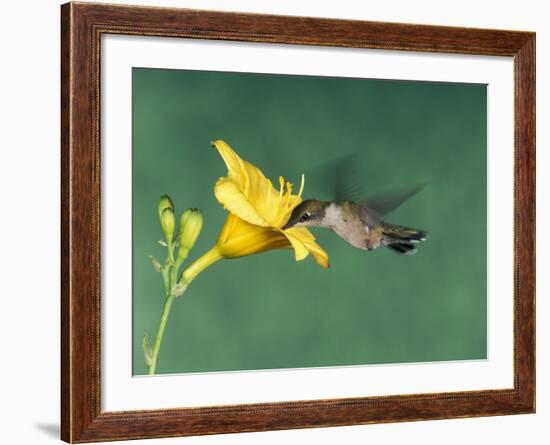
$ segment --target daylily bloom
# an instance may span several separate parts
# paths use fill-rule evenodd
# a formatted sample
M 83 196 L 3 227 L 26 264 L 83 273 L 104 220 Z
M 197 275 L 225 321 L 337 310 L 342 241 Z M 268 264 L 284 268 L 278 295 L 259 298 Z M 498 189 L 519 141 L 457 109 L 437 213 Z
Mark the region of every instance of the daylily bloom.
M 183 276 L 186 281 L 192 280 L 196 274 L 206 266 L 222 258 L 236 258 L 281 248 L 293 248 L 296 261 L 303 260 L 311 253 L 319 265 L 325 268 L 329 268 L 328 255 L 316 242 L 314 236 L 307 228 L 295 227 L 285 230 L 281 228 L 287 223 L 294 208 L 302 202 L 301 196 L 304 188 L 304 178 L 302 174 L 301 186 L 297 195 L 292 194 L 292 184 L 279 177 L 279 190 L 275 189 L 271 181 L 265 177 L 261 170 L 239 157 L 227 143 L 221 140 L 212 142 L 227 166 L 228 172 L 227 176 L 219 178 L 214 187 L 215 197 L 229 213 L 215 247 L 187 269 Z
M 224 258 L 234 258 L 280 248 L 294 248 L 296 261 L 304 259 L 310 252 L 323 268 L 328 268 L 328 255 L 315 241 L 314 237 L 307 228 L 293 228 L 282 230 L 283 226 L 287 223 L 294 208 L 302 202 L 301 196 L 304 188 L 304 176 L 302 175 L 300 190 L 297 195 L 292 195 L 292 184 L 279 177 L 279 190 L 275 189 L 272 184 L 257 167 L 239 157 L 225 141 L 218 140 L 213 143 L 228 168 L 228 175 L 219 179 L 215 186 L 215 196 L 229 213 L 228 217 L 220 234 L 217 245 Z

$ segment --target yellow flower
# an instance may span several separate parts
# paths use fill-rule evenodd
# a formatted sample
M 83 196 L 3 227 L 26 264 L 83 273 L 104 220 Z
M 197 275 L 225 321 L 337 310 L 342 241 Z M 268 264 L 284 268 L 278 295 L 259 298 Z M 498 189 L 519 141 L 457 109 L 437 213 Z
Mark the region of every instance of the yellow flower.
M 214 189 L 216 198 L 229 213 L 217 242 L 217 249 L 223 258 L 235 258 L 281 248 L 293 248 L 296 261 L 304 259 L 311 253 L 319 265 L 325 268 L 329 267 L 327 253 L 315 242 L 315 238 L 308 229 L 300 227 L 283 230 L 282 227 L 287 223 L 294 208 L 303 201 L 301 197 L 304 186 L 304 177 L 302 177 L 300 189 L 297 195 L 292 195 L 292 184 L 279 177 L 280 189 L 276 190 L 271 183 L 257 167 L 239 157 L 226 142 L 220 140 L 212 142 L 227 166 L 228 174 L 217 181 Z

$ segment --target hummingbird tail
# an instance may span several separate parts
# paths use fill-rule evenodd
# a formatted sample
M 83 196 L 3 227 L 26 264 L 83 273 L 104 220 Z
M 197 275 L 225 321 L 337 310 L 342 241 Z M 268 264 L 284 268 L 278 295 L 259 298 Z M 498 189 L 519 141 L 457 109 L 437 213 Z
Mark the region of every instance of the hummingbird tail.
M 395 252 L 405 255 L 412 255 L 416 253 L 418 243 L 427 240 L 428 232 L 426 231 L 407 227 L 393 224 L 383 223 L 382 226 L 383 231 L 382 244 Z

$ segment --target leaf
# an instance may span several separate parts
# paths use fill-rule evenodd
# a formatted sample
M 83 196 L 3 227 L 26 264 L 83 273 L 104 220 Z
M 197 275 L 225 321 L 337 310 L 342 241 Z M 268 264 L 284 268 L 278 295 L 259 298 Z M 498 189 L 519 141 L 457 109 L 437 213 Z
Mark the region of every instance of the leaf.
M 162 267 L 161 263 L 154 257 L 155 256 L 149 255 L 149 259 L 150 259 L 154 269 L 156 272 L 160 272 L 162 271 Z
M 145 333 L 142 344 L 143 348 L 145 362 L 149 368 L 152 365 L 153 361 L 153 351 L 150 344 L 148 335 L 149 334 Z
M 178 283 L 172 287 L 171 293 L 174 297 L 178 297 L 184 294 L 187 289 L 188 286 L 180 283 Z

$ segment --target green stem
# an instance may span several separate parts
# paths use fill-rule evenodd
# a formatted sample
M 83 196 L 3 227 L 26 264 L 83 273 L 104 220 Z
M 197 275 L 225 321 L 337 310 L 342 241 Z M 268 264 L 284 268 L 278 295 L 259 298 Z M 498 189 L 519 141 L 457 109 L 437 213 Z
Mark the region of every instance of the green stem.
M 174 266 L 172 268 L 170 276 L 170 285 L 173 286 L 177 283 L 178 279 L 178 273 L 180 268 L 182 264 L 185 260 L 185 258 L 179 257 L 178 257 L 175 262 Z
M 194 262 L 182 273 L 181 284 L 185 286 L 184 293 L 191 282 L 191 281 L 199 275 L 202 271 L 222 258 L 217 248 L 213 248 Z M 172 305 L 173 302 L 177 297 L 173 295 L 169 290 L 165 300 L 159 325 L 152 354 L 152 361 L 149 370 L 149 375 L 155 375 L 160 348 Z M 176 283 L 174 281 L 169 284 L 173 287 Z M 173 267 L 176 271 L 177 275 L 177 268 Z
M 168 256 L 167 261 L 170 265 L 174 265 L 174 257 L 173 253 L 174 249 L 174 245 L 172 241 L 170 240 L 167 244 Z
M 152 358 L 152 362 L 149 368 L 149 375 L 154 375 L 156 370 L 156 366 L 158 361 L 158 357 L 162 340 L 167 323 L 173 301 L 174 301 L 175 297 L 169 294 L 165 300 L 161 317 L 153 350 Z
M 161 272 L 165 293 L 169 293 L 170 291 L 170 266 L 167 265 L 169 264 L 165 264 L 162 269 Z

